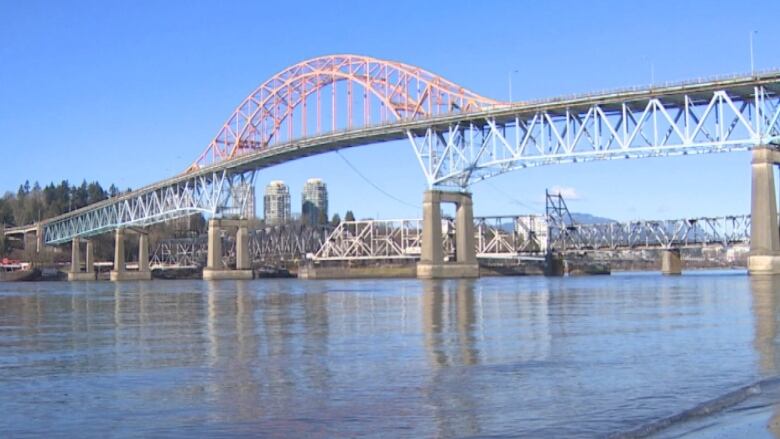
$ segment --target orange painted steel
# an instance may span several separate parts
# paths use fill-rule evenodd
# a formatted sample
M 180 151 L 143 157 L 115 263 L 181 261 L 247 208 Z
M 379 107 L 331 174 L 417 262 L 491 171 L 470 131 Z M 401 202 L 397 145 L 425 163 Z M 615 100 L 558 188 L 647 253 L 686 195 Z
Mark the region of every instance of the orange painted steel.
M 240 104 L 205 150 L 189 168 L 188 172 L 250 152 L 271 148 L 276 144 L 310 136 L 400 121 L 457 113 L 477 111 L 502 103 L 479 95 L 418 67 L 398 62 L 354 55 L 333 55 L 310 59 L 294 65 L 280 72 L 261 85 Z M 314 132 L 310 132 L 312 126 L 317 128 Z

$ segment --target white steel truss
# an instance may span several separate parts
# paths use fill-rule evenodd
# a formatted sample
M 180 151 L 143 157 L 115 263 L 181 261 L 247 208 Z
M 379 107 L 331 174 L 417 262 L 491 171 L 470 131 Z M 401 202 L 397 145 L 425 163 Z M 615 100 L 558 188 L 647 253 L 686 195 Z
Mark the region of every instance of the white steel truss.
M 477 257 L 481 259 L 501 259 L 538 256 L 548 249 L 556 252 L 607 251 L 659 248 L 700 247 L 710 245 L 730 246 L 741 243 L 749 243 L 750 215 L 654 221 L 635 221 L 623 223 L 573 224 L 539 215 L 508 215 L 475 218 L 475 242 Z M 250 231 L 250 257 L 253 262 L 270 264 L 307 258 L 318 260 L 370 260 L 419 259 L 421 251 L 422 219 L 402 219 L 398 220 L 374 220 L 344 221 L 334 229 L 328 226 L 283 225 Z M 161 240 L 152 252 L 151 263 L 152 267 L 196 267 L 205 265 L 207 249 L 206 235 Z M 450 257 L 455 256 L 454 219 L 446 218 L 442 220 L 443 253 Z M 228 265 L 235 260 L 235 239 L 226 236 L 223 240 L 223 260 Z
M 403 219 L 401 220 L 373 220 L 343 221 L 330 235 L 314 256 L 314 260 L 360 260 L 383 259 L 419 259 L 421 253 L 422 219 Z M 478 258 L 512 258 L 520 254 L 537 253 L 543 250 L 547 238 L 540 242 L 540 234 L 546 235 L 546 225 L 544 216 L 522 215 L 518 216 L 475 217 L 475 245 Z M 445 256 L 451 257 L 455 255 L 454 220 L 446 217 L 442 222 L 443 248 Z M 545 230 L 538 234 L 539 228 L 535 224 Z
M 546 250 L 547 223 L 545 217 L 540 215 L 522 215 L 518 216 L 503 216 L 481 217 L 475 218 L 476 252 L 478 258 L 492 258 L 513 257 L 519 254 L 541 253 Z
M 409 129 L 406 133 L 430 186 L 451 185 L 463 187 L 486 178 L 517 169 L 542 165 L 601 160 L 640 158 L 747 150 L 759 145 L 780 144 L 780 101 L 778 84 L 747 85 L 733 86 L 726 80 L 709 85 L 668 87 L 578 98 L 519 104 L 472 118 L 464 117 L 446 124 L 434 124 L 422 130 Z
M 255 171 L 232 174 L 225 170 L 221 170 L 178 179 L 174 183 L 154 185 L 77 210 L 48 221 L 44 225 L 45 244 L 60 244 L 68 242 L 77 236 L 83 237 L 95 235 L 119 228 L 131 226 L 144 226 L 183 217 L 200 212 L 212 215 L 236 215 L 243 211 L 248 199 L 236 199 L 237 194 L 244 194 L 248 192 L 233 190 L 233 186 L 253 184 Z
M 194 268 L 204 266 L 207 254 L 207 240 L 205 236 L 201 237 L 196 237 L 164 239 L 158 242 L 151 254 L 150 263 L 150 268 L 170 268 L 174 267 L 181 268 Z
M 318 251 L 334 228 L 330 226 L 312 226 L 287 224 L 250 231 L 250 257 L 253 262 L 268 262 L 287 261 L 304 259 L 308 255 Z M 226 248 L 231 256 L 235 259 L 235 246 L 234 242 Z
M 262 228 L 249 231 L 249 244 L 250 258 L 253 263 L 272 265 L 279 262 L 299 260 L 303 259 L 319 250 L 333 230 L 332 226 L 312 226 L 297 224 L 290 224 Z M 152 251 L 151 262 L 152 268 L 161 267 L 201 267 L 205 266 L 207 255 L 207 235 L 182 238 L 173 238 L 160 240 Z M 223 261 L 227 266 L 235 262 L 235 237 L 227 235 L 222 238 Z
M 740 243 L 748 244 L 750 240 L 750 215 L 731 216 L 653 221 L 642 220 L 622 223 L 586 224 L 576 224 L 563 227 L 550 226 L 550 245 L 557 252 L 593 250 L 617 250 L 659 248 L 663 249 L 717 245 L 728 247 Z M 557 224 L 553 220 L 550 224 Z
M 422 219 L 403 219 L 401 220 L 374 220 L 342 221 L 330 235 L 314 257 L 315 260 L 345 260 L 368 259 L 413 259 L 419 257 L 421 250 L 421 231 Z

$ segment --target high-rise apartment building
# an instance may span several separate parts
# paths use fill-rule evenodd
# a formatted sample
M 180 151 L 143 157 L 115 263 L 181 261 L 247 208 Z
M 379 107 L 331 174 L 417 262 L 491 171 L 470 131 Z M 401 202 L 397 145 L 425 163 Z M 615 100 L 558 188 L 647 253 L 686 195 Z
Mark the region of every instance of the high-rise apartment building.
M 328 196 L 326 183 L 320 179 L 316 178 L 312 178 L 307 180 L 304 186 L 302 194 L 302 220 L 308 224 L 325 224 L 328 220 Z
M 264 196 L 264 218 L 267 225 L 277 225 L 286 223 L 291 220 L 291 205 L 289 188 L 283 181 L 277 180 L 271 182 L 266 186 Z

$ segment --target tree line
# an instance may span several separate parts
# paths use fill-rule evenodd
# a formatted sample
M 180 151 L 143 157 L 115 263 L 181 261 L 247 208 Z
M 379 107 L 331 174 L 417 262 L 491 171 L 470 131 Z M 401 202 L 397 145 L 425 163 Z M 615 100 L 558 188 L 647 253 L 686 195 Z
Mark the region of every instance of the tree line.
M 0 200 L 0 227 L 4 226 L 9 227 L 29 224 L 75 210 L 111 197 L 116 197 L 123 193 L 112 183 L 106 191 L 97 180 L 89 183 L 85 180 L 79 185 L 70 184 L 66 179 L 58 184 L 50 183 L 42 188 L 38 182 L 31 185 L 29 180 L 20 185 L 16 193 L 6 192 Z

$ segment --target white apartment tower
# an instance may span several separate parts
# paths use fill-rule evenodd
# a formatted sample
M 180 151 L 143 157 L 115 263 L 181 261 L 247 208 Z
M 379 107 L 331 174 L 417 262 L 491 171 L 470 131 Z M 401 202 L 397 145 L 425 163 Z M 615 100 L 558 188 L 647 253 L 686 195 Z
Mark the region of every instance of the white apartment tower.
M 283 181 L 277 180 L 271 182 L 266 186 L 264 196 L 264 218 L 267 225 L 278 225 L 286 223 L 291 220 L 291 205 L 289 188 Z
M 328 219 L 328 200 L 327 185 L 323 180 L 316 178 L 312 178 L 307 180 L 304 186 L 302 194 L 302 220 L 308 224 L 314 225 L 327 223 Z

